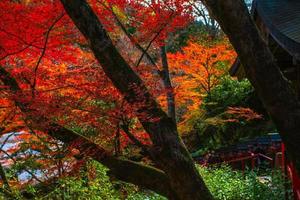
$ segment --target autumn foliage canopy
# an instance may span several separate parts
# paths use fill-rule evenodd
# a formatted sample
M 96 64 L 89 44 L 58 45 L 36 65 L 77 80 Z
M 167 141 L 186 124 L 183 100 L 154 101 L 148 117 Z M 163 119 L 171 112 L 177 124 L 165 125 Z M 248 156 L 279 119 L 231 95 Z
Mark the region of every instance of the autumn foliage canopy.
M 65 11 L 60 1 L 46 0 L 41 1 L 31 0 L 22 0 L 18 1 L 2 0 L 0 4 L 0 66 L 1 70 L 0 99 L 0 133 L 8 139 L 4 141 L 11 147 L 6 150 L 2 148 L 1 152 L 9 157 L 2 164 L 7 166 L 18 161 L 34 163 L 35 169 L 40 169 L 42 174 L 48 178 L 56 175 L 63 176 L 64 172 L 69 172 L 83 163 L 74 158 L 80 153 L 76 150 L 80 144 L 80 139 L 67 146 L 55 139 L 47 136 L 47 130 L 54 123 L 72 130 L 82 137 L 103 148 L 110 154 L 119 155 L 129 145 L 136 144 L 142 148 L 150 146 L 152 142 L 147 133 L 139 122 L 135 111 L 107 77 L 92 53 L 89 42 L 83 37 Z M 165 110 L 167 110 L 166 93 L 171 89 L 164 87 L 161 74 L 163 68 L 158 50 L 172 39 L 171 35 L 189 25 L 194 19 L 192 4 L 186 0 L 148 1 L 140 0 L 136 1 L 124 0 L 90 0 L 89 4 L 107 31 L 114 44 L 127 62 L 142 79 L 151 93 Z M 176 107 L 184 109 L 178 118 L 179 121 L 187 117 L 186 113 L 199 108 L 204 95 L 209 95 L 211 89 L 218 84 L 218 79 L 225 74 L 236 55 L 226 38 L 222 38 L 220 42 L 208 44 L 202 44 L 190 38 L 188 43 L 180 52 L 167 54 L 170 76 L 172 80 L 176 103 Z M 39 178 L 32 172 L 30 181 L 36 182 Z M 17 154 L 20 158 L 13 158 Z

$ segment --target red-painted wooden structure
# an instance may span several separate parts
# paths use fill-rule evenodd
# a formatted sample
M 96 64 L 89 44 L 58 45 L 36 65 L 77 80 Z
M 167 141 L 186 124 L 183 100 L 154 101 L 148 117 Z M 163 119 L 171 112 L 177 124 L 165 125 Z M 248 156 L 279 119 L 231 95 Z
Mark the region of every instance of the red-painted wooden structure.
M 209 159 L 209 155 L 206 159 L 199 163 L 204 166 L 225 163 L 240 169 L 244 172 L 246 165 L 251 167 L 252 170 L 259 165 L 259 160 L 269 161 L 269 167 L 272 168 L 276 166 L 281 168 L 286 176 L 285 177 L 291 181 L 292 185 L 294 200 L 300 200 L 300 177 L 295 168 L 292 162 L 287 159 L 284 143 L 280 142 L 280 146 L 277 145 L 277 148 L 268 148 L 272 150 L 268 152 L 268 156 L 262 153 L 255 153 L 250 150 L 242 152 L 236 152 L 238 153 L 228 155 L 228 154 L 222 156 L 217 159 Z M 272 152 L 274 156 L 269 156 Z M 215 157 L 211 153 L 210 157 Z
M 282 166 L 284 166 L 284 169 L 285 173 L 287 176 L 292 182 L 292 186 L 294 197 L 295 200 L 300 200 L 300 178 L 292 162 L 289 161 L 286 156 L 286 153 L 284 144 L 282 142 Z

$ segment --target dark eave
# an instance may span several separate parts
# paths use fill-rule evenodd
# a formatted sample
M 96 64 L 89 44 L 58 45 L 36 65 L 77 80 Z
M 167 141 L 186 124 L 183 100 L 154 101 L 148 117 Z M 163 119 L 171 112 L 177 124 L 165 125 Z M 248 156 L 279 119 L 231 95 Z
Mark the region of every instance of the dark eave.
M 285 69 L 291 62 L 286 62 L 286 58 L 291 57 L 290 60 L 295 59 L 300 60 L 300 0 L 254 0 L 251 11 L 254 20 L 260 19 L 259 20 L 267 30 L 270 35 L 268 36 L 275 42 L 269 42 L 273 44 L 270 48 L 274 48 L 274 44 L 278 44 L 282 50 L 281 52 L 287 52 L 281 54 L 285 56 L 278 55 L 274 55 L 279 62 L 280 67 L 283 65 Z M 237 59 L 230 69 L 229 73 L 233 76 L 237 76 L 240 78 L 244 78 L 244 73 L 241 64 L 237 57 Z M 285 59 L 281 60 L 283 56 Z
M 254 0 L 253 6 L 254 6 L 256 11 L 274 39 L 287 51 L 293 56 L 297 58 L 300 56 L 300 0 Z

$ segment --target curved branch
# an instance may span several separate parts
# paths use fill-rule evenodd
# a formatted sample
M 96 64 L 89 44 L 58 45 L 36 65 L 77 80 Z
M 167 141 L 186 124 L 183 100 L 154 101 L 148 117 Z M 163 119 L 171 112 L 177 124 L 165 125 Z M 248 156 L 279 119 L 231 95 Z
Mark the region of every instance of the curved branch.
M 173 193 L 166 175 L 164 172 L 158 169 L 135 162 L 132 161 L 114 157 L 111 154 L 101 147 L 95 144 L 86 138 L 77 133 L 66 128 L 58 124 L 49 122 L 46 118 L 41 116 L 37 116 L 37 121 L 40 123 L 45 123 L 49 125 L 46 127 L 40 127 L 38 123 L 33 124 L 37 129 L 41 129 L 53 138 L 61 141 L 66 144 L 71 145 L 80 141 L 80 145 L 77 147 L 81 153 L 88 153 L 93 159 L 101 163 L 109 169 L 109 173 L 113 176 L 122 181 L 134 184 L 141 187 L 146 188 L 164 196 L 169 197 Z M 22 92 L 16 80 L 0 65 L 0 79 L 4 84 L 10 88 L 13 93 L 17 93 L 21 95 Z M 27 113 L 30 112 L 27 107 L 23 102 L 16 100 L 16 103 L 23 113 Z

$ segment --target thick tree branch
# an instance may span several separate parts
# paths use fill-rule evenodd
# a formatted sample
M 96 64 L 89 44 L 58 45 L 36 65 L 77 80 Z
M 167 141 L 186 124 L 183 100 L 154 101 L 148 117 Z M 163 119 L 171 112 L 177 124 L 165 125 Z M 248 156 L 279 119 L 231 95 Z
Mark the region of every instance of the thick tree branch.
M 61 141 L 66 144 L 71 145 L 79 142 L 79 145 L 76 146 L 80 152 L 83 152 L 87 154 L 95 160 L 101 163 L 109 169 L 109 173 L 118 179 L 122 181 L 134 184 L 151 190 L 165 196 L 171 196 L 172 192 L 168 179 L 164 172 L 158 169 L 151 167 L 135 162 L 127 160 L 114 157 L 111 154 L 101 147 L 95 144 L 86 138 L 77 133 L 55 123 L 51 123 L 47 118 L 38 115 L 36 120 L 40 122 L 38 123 L 35 121 L 33 125 L 38 129 L 41 129 L 53 138 Z M 9 87 L 11 91 L 19 96 L 22 96 L 22 92 L 16 80 L 0 65 L 0 79 L 5 85 Z M 16 99 L 16 103 L 21 110 L 25 114 L 30 112 L 27 107 L 24 103 Z M 40 127 L 39 123 L 43 124 L 47 124 L 47 126 Z M 30 118 L 29 121 L 34 121 L 34 119 Z
M 148 52 L 136 41 L 135 40 L 133 36 L 129 33 L 124 25 L 114 11 L 112 7 L 113 6 L 108 6 L 102 1 L 98 1 L 102 6 L 111 12 L 114 18 L 121 29 L 124 33 L 134 45 L 138 50 L 142 52 L 142 55 L 140 59 L 139 59 L 140 61 L 143 57 L 143 55 L 145 55 L 149 62 L 154 66 L 155 66 L 157 71 L 159 71 L 158 67 L 157 67 L 155 62 Z M 138 63 L 137 66 L 139 65 L 139 62 L 136 63 Z
M 128 125 L 122 124 L 121 127 L 122 129 L 133 143 L 139 147 L 146 153 L 149 155 L 151 155 L 151 154 L 147 146 L 145 145 L 134 136 L 130 131 Z
M 129 33 L 124 25 L 118 17 L 111 6 L 107 6 L 104 2 L 100 1 L 98 1 L 101 5 L 111 12 L 115 19 L 117 23 L 126 36 L 129 38 L 137 49 L 142 52 L 142 54 L 139 59 L 136 65 L 137 68 L 140 64 L 144 56 L 145 55 L 148 60 L 155 69 L 162 80 L 165 88 L 166 90 L 166 94 L 168 105 L 168 115 L 176 122 L 175 100 L 174 90 L 171 83 L 171 80 L 169 72 L 169 68 L 167 58 L 165 45 L 160 47 L 160 51 L 162 63 L 163 70 L 160 70 L 153 59 L 148 52 L 148 50 L 153 42 L 154 42 L 163 30 L 168 23 L 168 22 L 164 23 L 164 24 L 159 30 L 152 40 L 149 43 L 145 49 L 136 41 L 135 40 L 133 36 Z M 169 19 L 170 22 L 173 18 L 173 14 Z
M 106 31 L 91 8 L 85 0 L 61 0 L 66 11 L 77 27 L 87 40 L 96 58 L 101 65 L 104 72 L 110 79 L 114 85 L 123 95 L 126 101 L 131 105 L 144 128 L 150 136 L 154 146 L 151 150 L 154 155 L 153 157 L 156 164 L 159 165 L 168 176 L 169 182 L 178 199 L 212 199 L 211 195 L 195 166 L 191 157 L 178 135 L 176 124 L 161 108 L 150 93 L 141 79 L 130 67 L 119 53 L 113 44 Z

